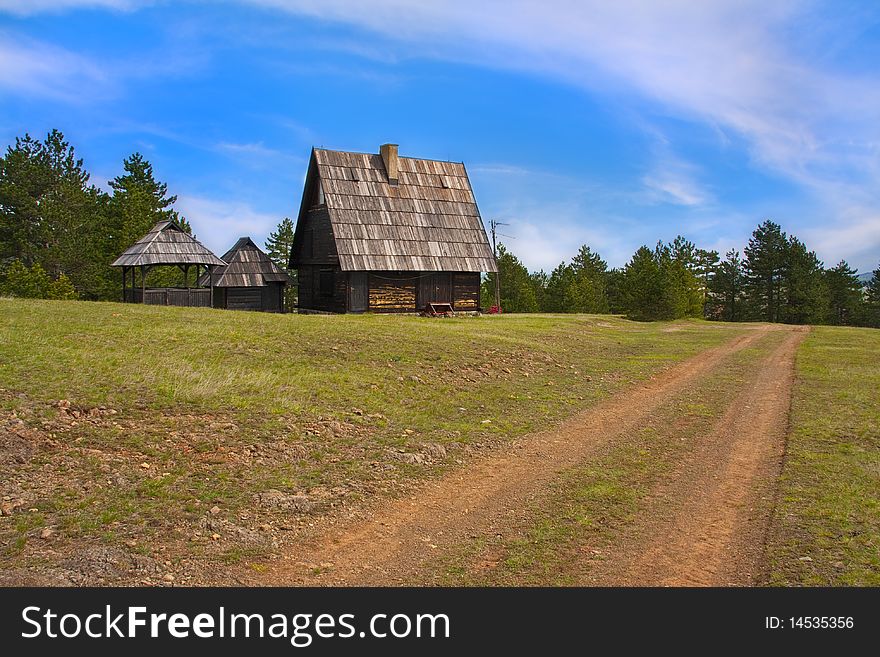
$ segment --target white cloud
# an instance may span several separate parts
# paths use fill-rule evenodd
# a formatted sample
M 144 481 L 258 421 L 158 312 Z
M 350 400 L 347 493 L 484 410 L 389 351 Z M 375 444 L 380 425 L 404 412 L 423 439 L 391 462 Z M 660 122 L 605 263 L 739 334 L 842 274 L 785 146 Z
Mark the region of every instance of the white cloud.
M 0 30 L 0 90 L 20 97 L 50 99 L 71 104 L 97 104 L 109 98 L 120 96 L 126 83 L 139 80 L 190 75 L 204 68 L 208 57 L 201 49 L 194 47 L 183 47 L 175 43 L 163 44 L 151 50 L 128 54 L 124 57 L 96 57 L 77 52 L 42 41 L 20 37 Z
M 686 177 L 682 177 L 675 172 L 668 170 L 660 170 L 654 174 L 643 177 L 644 184 L 651 190 L 657 193 L 658 200 L 686 206 L 697 206 L 705 203 L 706 197 L 693 181 Z
M 479 163 L 468 167 L 477 197 L 497 199 L 495 203 L 481 206 L 481 212 L 488 231 L 490 218 L 505 223 L 499 227 L 499 239 L 531 270 L 543 269 L 549 272 L 561 262 L 570 260 L 582 244 L 588 244 L 614 266 L 623 264 L 641 243 L 655 241 L 652 225 L 631 221 L 619 213 L 621 205 L 638 197 L 641 191 L 607 187 L 595 181 L 503 163 Z
M 845 259 L 861 271 L 871 271 L 880 265 L 880 211 L 868 208 L 853 208 L 846 213 L 845 218 L 805 230 L 802 238 L 809 247 L 815 249 L 819 257 L 830 267 Z
M 109 93 L 113 86 L 111 78 L 105 68 L 88 58 L 61 48 L 33 40 L 16 40 L 0 33 L 0 89 L 16 94 L 61 100 L 69 102 L 79 102 Z
M 279 165 L 290 166 L 294 163 L 304 162 L 303 158 L 286 151 L 266 146 L 263 141 L 247 143 L 221 142 L 215 145 L 214 150 L 234 158 L 247 165 L 262 168 Z
M 128 0 L 0 0 L 0 11 L 20 16 L 27 16 L 47 12 L 61 12 L 72 9 L 95 8 L 122 10 L 129 10 L 146 3 L 142 1 Z
M 649 191 L 649 200 L 684 206 L 704 206 L 712 201 L 712 196 L 696 179 L 696 166 L 671 157 L 665 157 L 656 162 L 651 172 L 643 177 L 642 181 Z
M 579 212 L 572 214 L 569 207 L 552 206 L 541 208 L 520 208 L 516 218 L 510 218 L 509 225 L 500 227 L 504 235 L 499 239 L 532 271 L 543 269 L 548 273 L 563 261 L 570 261 L 582 244 L 587 244 L 613 266 L 623 264 L 635 249 L 628 250 L 624 244 L 629 241 L 618 234 L 612 235 L 597 226 L 609 225 L 605 218 L 591 222 Z
M 241 0 L 246 4 L 358 26 L 383 37 L 384 44 L 357 43 L 357 52 L 392 62 L 403 56 L 435 57 L 487 66 L 518 69 L 553 76 L 582 87 L 606 93 L 632 93 L 678 115 L 708 123 L 726 144 L 729 131 L 744 137 L 756 162 L 813 189 L 837 177 L 877 174 L 880 137 L 880 77 L 877 73 L 847 74 L 833 68 L 827 42 L 831 31 L 845 47 L 847 29 L 857 30 L 837 11 L 833 27 L 812 1 L 718 0 L 701 4 L 690 1 L 588 0 L 506 0 L 502 2 L 388 0 L 354 3 L 349 0 Z M 131 9 L 147 3 L 131 0 L 38 0 L 25 4 L 0 0 L 0 9 L 34 12 L 92 6 Z M 340 37 L 336 48 L 352 49 L 352 37 Z M 853 24 L 865 18 L 851 11 Z M 326 38 L 323 47 L 334 47 Z
M 253 4 L 362 26 L 422 54 L 426 53 L 487 65 L 529 69 L 553 75 L 588 88 L 615 86 L 639 93 L 688 116 L 704 120 L 721 129 L 733 129 L 750 140 L 755 157 L 767 165 L 793 174 L 836 153 L 827 140 L 829 124 L 854 123 L 877 137 L 874 118 L 880 105 L 877 77 L 859 78 L 821 69 L 819 64 L 793 51 L 789 30 L 810 19 L 810 3 L 731 0 L 707 3 L 669 2 L 546 0 L 540 3 L 512 0 L 501 3 L 454 0 L 431 4 L 418 0 L 382 0 L 357 4 L 342 0 L 253 0 Z
M 277 225 L 283 216 L 256 210 L 246 203 L 235 200 L 225 200 L 194 196 L 180 196 L 175 206 L 190 223 L 198 239 L 217 254 L 221 254 L 230 248 L 238 237 L 249 236 L 261 247 L 266 237 Z

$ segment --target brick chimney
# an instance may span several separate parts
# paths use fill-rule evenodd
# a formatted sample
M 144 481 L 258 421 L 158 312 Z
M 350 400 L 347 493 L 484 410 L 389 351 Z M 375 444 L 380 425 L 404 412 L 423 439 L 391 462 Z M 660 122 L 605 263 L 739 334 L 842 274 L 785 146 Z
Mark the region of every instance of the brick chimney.
M 389 183 L 396 185 L 398 182 L 398 145 L 388 143 L 380 146 L 380 154 L 383 160 Z

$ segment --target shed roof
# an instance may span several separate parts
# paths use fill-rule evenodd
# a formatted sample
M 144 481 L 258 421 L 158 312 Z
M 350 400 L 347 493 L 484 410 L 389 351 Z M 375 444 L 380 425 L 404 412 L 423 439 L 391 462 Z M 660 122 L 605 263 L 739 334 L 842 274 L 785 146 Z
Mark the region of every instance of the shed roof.
M 465 167 L 463 163 L 403 157 L 398 158 L 398 180 L 396 184 L 389 182 L 382 155 L 314 149 L 307 184 L 316 176 L 320 183 L 330 220 L 341 269 L 350 270 L 495 272 L 497 268 Z M 309 208 L 301 208 L 301 219 Z
M 219 258 L 192 236 L 184 231 L 172 220 L 157 222 L 147 234 L 127 249 L 112 263 L 113 267 L 191 264 L 208 265 L 226 265 L 224 261 Z
M 226 264 L 216 269 L 212 274 L 214 287 L 259 287 L 271 282 L 278 282 L 285 283 L 289 282 L 289 275 L 282 270 L 248 237 L 241 237 L 230 250 L 223 255 L 222 259 Z M 206 274 L 199 277 L 198 285 L 207 285 L 211 282 Z

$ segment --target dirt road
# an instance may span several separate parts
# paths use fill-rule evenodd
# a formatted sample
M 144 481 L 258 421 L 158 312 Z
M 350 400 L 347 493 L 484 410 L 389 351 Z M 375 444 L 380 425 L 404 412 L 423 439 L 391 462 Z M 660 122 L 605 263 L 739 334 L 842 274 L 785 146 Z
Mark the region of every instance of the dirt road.
M 655 503 L 644 512 L 617 544 L 614 554 L 605 564 L 594 584 L 662 586 L 694 586 L 749 585 L 756 583 L 776 485 L 784 454 L 796 349 L 806 334 L 803 330 L 795 330 L 762 362 L 757 376 L 732 401 L 711 432 L 689 456 L 677 476 L 654 495 Z
M 506 453 L 489 456 L 424 486 L 413 496 L 386 504 L 365 520 L 342 524 L 308 543 L 296 546 L 282 559 L 270 565 L 258 583 L 277 585 L 388 585 L 426 582 L 423 566 L 428 561 L 474 537 L 504 534 L 522 508 L 540 499 L 560 473 L 583 462 L 644 421 L 657 407 L 723 364 L 724 360 L 781 327 L 758 326 L 729 343 L 702 353 L 633 388 L 623 391 L 550 431 L 527 436 L 515 442 Z M 758 376 L 730 405 L 709 438 L 690 458 L 677 482 L 671 482 L 660 507 L 641 515 L 597 584 L 749 584 L 766 524 L 766 511 L 757 501 L 770 500 L 784 445 L 795 349 L 806 333 L 794 329 L 762 365 Z

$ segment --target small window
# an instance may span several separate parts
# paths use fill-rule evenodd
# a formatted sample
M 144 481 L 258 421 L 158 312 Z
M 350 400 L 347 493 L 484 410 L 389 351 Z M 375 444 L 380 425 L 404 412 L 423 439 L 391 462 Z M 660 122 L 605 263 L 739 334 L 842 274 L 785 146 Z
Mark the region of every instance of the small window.
M 319 292 L 322 297 L 332 297 L 334 294 L 335 281 L 334 270 L 330 269 L 322 269 L 319 273 Z

